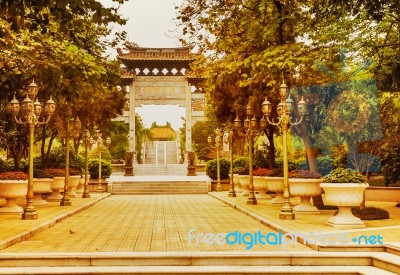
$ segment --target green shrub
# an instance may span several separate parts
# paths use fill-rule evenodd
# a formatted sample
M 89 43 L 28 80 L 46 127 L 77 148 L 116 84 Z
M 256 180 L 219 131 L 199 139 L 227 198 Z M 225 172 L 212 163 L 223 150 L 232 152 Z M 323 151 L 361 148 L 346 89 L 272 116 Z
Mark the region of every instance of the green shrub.
M 333 163 L 332 157 L 328 156 L 324 156 L 324 157 L 317 158 L 317 162 L 319 174 L 320 172 L 323 176 L 328 174 L 332 171 Z
M 50 152 L 49 157 L 47 161 L 47 168 L 61 168 L 65 169 L 65 163 L 66 159 L 65 150 L 64 148 L 56 148 Z M 80 170 L 84 169 L 84 160 L 85 159 L 80 156 L 75 154 L 74 150 L 70 150 L 69 159 L 69 165 L 70 169 L 75 169 Z M 42 165 L 38 166 L 39 167 Z
M 99 159 L 90 159 L 88 164 L 88 168 L 90 176 L 93 179 L 98 179 L 99 177 Z M 108 177 L 110 176 L 112 171 L 111 167 L 111 163 L 109 161 L 102 159 L 101 162 L 101 176 L 103 179 Z
M 241 175 L 249 175 L 249 165 L 248 165 L 244 167 L 240 167 L 239 170 L 238 174 Z
M 263 151 L 259 150 L 257 150 L 254 155 L 253 158 L 253 165 L 254 167 L 263 168 L 269 168 L 269 162 L 268 157 Z
M 5 172 L 12 171 L 14 167 L 14 163 L 9 164 L 11 163 L 10 162 L 2 159 L 0 159 L 0 173 L 3 172 Z
M 333 170 L 329 174 L 324 176 L 323 178 L 323 182 L 328 183 L 362 183 L 366 182 L 366 180 L 364 176 L 351 169 L 338 168 Z
M 217 161 L 218 160 L 214 159 L 209 161 L 206 163 L 206 174 L 213 180 L 217 180 Z M 226 159 L 222 158 L 221 160 L 220 158 L 220 179 L 225 179 L 229 178 L 230 166 L 230 162 Z
M 302 161 L 290 158 L 289 160 L 288 158 L 288 167 L 289 171 L 295 170 L 299 169 L 300 164 Z M 280 157 L 275 159 L 276 167 L 278 169 L 283 169 L 283 158 Z
M 244 168 L 240 167 L 234 167 L 233 170 L 233 174 L 239 174 L 239 172 Z
M 249 165 L 249 161 L 248 157 L 242 156 L 243 157 L 238 157 L 234 159 L 233 164 L 233 168 L 237 167 L 241 167 L 241 168 L 245 167 Z

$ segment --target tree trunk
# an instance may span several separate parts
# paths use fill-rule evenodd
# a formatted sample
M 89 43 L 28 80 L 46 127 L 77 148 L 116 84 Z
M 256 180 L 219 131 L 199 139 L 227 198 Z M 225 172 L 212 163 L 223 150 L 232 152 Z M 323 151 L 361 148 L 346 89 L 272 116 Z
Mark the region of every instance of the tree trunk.
M 275 158 L 275 154 L 274 135 L 274 126 L 270 124 L 269 124 L 266 130 L 264 131 L 269 143 L 268 149 L 268 158 L 270 170 L 276 167 Z
M 318 167 L 317 160 L 314 148 L 313 149 L 312 141 L 308 133 L 307 134 L 306 124 L 302 123 L 299 128 L 300 132 L 300 136 L 302 137 L 306 150 L 306 154 L 310 169 L 311 172 L 318 173 Z M 317 196 L 312 197 L 313 203 L 318 209 L 323 209 L 324 207 L 324 203 L 321 195 Z

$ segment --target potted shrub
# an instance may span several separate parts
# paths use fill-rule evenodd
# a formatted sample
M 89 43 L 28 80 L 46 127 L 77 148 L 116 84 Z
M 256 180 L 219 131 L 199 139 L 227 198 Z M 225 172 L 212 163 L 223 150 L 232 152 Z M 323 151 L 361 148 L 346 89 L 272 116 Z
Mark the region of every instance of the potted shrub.
M 243 192 L 243 188 L 242 190 L 241 186 L 238 175 L 239 175 L 239 173 L 242 168 L 240 167 L 234 167 L 233 170 L 233 180 L 235 188 L 235 191 L 238 192 Z
M 366 226 L 361 220 L 353 215 L 351 209 L 354 206 L 358 206 L 362 203 L 365 189 L 369 186 L 364 177 L 355 171 L 350 169 L 338 168 L 322 178 L 324 182 L 319 185 L 325 192 L 325 197 L 327 204 L 335 205 L 339 207 L 338 215 L 331 217 L 328 221 L 328 225 L 339 228 L 362 228 Z
M 265 196 L 268 188 L 268 183 L 265 177 L 270 175 L 272 171 L 266 168 L 258 168 L 254 170 L 253 171 L 253 181 L 254 189 L 255 191 L 259 191 L 259 195 L 264 196 Z
M 246 175 L 248 177 L 248 172 L 244 175 L 242 170 L 246 168 L 249 164 L 249 160 L 248 157 L 242 156 L 234 159 L 232 166 L 233 166 L 233 170 L 235 187 L 239 188 L 238 192 L 244 192 L 243 196 L 244 195 L 246 195 L 246 186 L 241 186 L 241 181 L 246 183 L 244 184 L 248 186 L 248 179 L 246 179 Z M 238 175 L 242 174 L 240 177 Z M 248 196 L 248 192 L 247 190 L 247 194 Z M 247 168 L 247 172 L 248 170 L 248 168 Z
M 99 179 L 99 159 L 90 159 L 88 165 L 88 169 L 90 176 L 91 179 Z M 103 179 L 108 178 L 111 174 L 112 171 L 110 162 L 104 159 L 101 159 L 101 178 Z
M 221 158 L 220 161 L 220 178 L 221 182 L 222 190 L 226 191 L 229 190 L 229 181 L 230 163 L 227 159 Z M 217 174 L 217 161 L 218 160 L 215 159 L 208 161 L 206 165 L 206 174 L 211 180 L 211 190 L 214 191 L 213 185 L 216 186 L 218 177 Z
M 51 184 L 51 188 L 52 192 L 48 198 L 47 197 L 47 201 L 61 201 L 62 197 L 60 190 L 64 190 L 65 180 L 65 173 L 64 169 L 58 168 L 50 168 L 48 169 L 44 169 L 43 172 L 44 177 L 48 178 L 52 178 L 53 180 Z
M 81 176 L 81 169 L 71 167 L 69 171 L 69 177 L 68 196 L 71 197 L 77 197 L 77 195 L 75 191 L 77 188 L 80 182 Z
M 269 175 L 265 177 L 267 181 L 268 186 L 268 190 L 275 193 L 276 194 L 274 198 L 269 201 L 273 204 L 282 204 L 284 201 L 283 195 L 284 189 L 284 185 L 283 170 L 279 169 L 272 169 Z
M 320 195 L 322 190 L 320 184 L 322 181 L 322 176 L 318 173 L 314 173 L 308 170 L 296 170 L 289 172 L 289 189 L 291 195 L 300 197 L 300 204 L 293 207 L 293 210 L 300 212 L 319 212 L 318 208 L 310 203 L 311 197 L 318 196 Z
M 53 180 L 53 179 L 49 177 L 48 178 L 43 169 L 34 169 L 33 172 L 33 187 L 34 197 L 33 204 L 36 206 L 43 206 L 48 204 L 48 202 L 42 198 L 42 194 L 43 194 L 51 192 L 51 187 Z
M 241 186 L 244 190 L 242 194 L 244 196 L 248 196 L 249 194 L 249 165 L 246 165 L 246 166 L 239 169 L 238 174 L 239 181 Z
M 6 200 L 6 204 L 0 208 L 0 213 L 7 214 L 19 214 L 23 212 L 23 208 L 17 205 L 17 198 L 22 198 L 27 195 L 28 183 L 28 175 L 23 172 L 4 172 L 0 174 L 0 197 L 5 198 Z

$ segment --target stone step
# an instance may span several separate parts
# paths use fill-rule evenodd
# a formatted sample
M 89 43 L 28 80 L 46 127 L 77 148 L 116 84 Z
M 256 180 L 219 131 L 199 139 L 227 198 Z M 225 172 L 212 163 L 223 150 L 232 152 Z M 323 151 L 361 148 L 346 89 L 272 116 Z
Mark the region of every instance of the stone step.
M 146 142 L 145 147 L 145 156 L 144 163 L 150 164 L 161 163 L 176 164 L 178 163 L 177 154 L 178 150 L 176 141 L 155 141 L 151 142 Z
M 277 275 L 292 274 L 302 274 L 347 275 L 358 275 L 362 274 L 369 275 L 392 275 L 396 273 L 387 272 L 378 268 L 367 266 L 311 266 L 259 266 L 173 266 L 87 266 L 83 267 L 32 267 L 0 268 L 0 275 L 47 275 L 51 274 L 55 275 L 78 274 L 83 275 L 90 274 L 113 275 L 117 274 L 121 275 L 154 274 L 164 274 L 168 275 L 185 274 L 233 274 L 237 275 L 260 274 L 273 274 Z
M 338 274 L 399 274 L 400 268 L 399 256 L 384 252 L 305 252 L 300 251 L 264 252 L 237 252 L 107 252 L 97 253 L 93 252 L 61 253 L 0 253 L 0 274 L 211 274 Z
M 187 165 L 183 164 L 139 164 L 134 166 L 135 174 L 136 175 L 181 175 L 183 176 L 187 174 Z
M 207 194 L 207 185 L 205 181 L 166 181 L 142 182 L 116 182 L 112 184 L 112 194 Z

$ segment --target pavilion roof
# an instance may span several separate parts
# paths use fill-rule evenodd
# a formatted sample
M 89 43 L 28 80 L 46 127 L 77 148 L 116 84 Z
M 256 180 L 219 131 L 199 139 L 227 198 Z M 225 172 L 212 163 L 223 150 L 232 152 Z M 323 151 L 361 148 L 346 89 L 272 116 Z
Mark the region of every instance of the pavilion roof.
M 177 134 L 176 133 L 170 126 L 154 126 L 150 128 L 150 132 L 151 134 L 152 140 L 175 140 Z
M 157 48 L 135 47 L 130 47 L 128 53 L 124 53 L 119 48 L 117 57 L 122 61 L 126 60 L 129 61 L 190 61 L 194 60 L 194 56 L 190 53 L 191 49 L 190 47 L 166 48 Z

